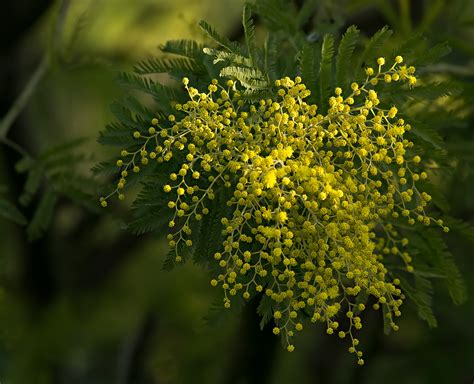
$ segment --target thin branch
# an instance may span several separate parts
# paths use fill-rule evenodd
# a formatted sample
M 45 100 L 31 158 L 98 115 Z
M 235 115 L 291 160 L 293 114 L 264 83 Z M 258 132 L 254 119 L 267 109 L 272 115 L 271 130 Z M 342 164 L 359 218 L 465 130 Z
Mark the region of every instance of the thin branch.
M 41 61 L 25 87 L 18 97 L 14 102 L 0 123 L 0 139 L 5 139 L 11 127 L 28 103 L 35 91 L 38 85 L 47 72 L 51 62 L 49 53 L 45 53 Z M 65 21 L 71 0 L 63 0 L 60 7 L 53 34 L 52 53 L 56 50 L 59 44 L 60 36 L 64 27 Z
M 60 39 L 63 31 L 66 19 L 71 2 L 71 0 L 62 0 L 61 5 L 59 9 L 57 18 L 55 26 L 53 33 L 53 39 L 52 41 L 53 45 L 53 52 L 58 47 L 60 43 Z
M 0 143 L 2 143 L 14 150 L 19 154 L 24 157 L 31 157 L 27 151 L 22 147 L 16 143 L 5 137 L 0 137 Z
M 47 55 L 45 55 L 24 89 L 19 96 L 15 101 L 7 113 L 2 120 L 0 124 L 0 138 L 2 139 L 6 137 L 11 127 L 19 115 L 23 110 L 29 101 L 31 97 L 36 89 L 39 83 L 46 73 L 49 67 L 49 60 Z

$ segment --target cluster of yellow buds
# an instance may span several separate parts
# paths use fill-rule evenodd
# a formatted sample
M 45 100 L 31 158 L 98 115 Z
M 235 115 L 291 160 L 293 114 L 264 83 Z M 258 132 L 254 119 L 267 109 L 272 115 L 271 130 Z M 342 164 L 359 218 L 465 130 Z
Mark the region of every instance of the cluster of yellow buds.
M 222 286 L 224 293 L 224 307 L 230 307 L 233 296 L 240 295 L 247 300 L 261 291 L 273 301 L 274 333 L 284 335 L 288 351 L 295 349 L 290 338 L 303 328 L 304 318 L 308 315 L 312 322 L 324 322 L 328 333 L 350 339 L 349 351 L 356 354 L 359 364 L 363 364 L 362 353 L 357 347 L 359 342 L 352 332 L 363 327 L 359 313 L 366 309 L 361 297 L 372 296 L 376 299 L 375 309 L 382 307 L 391 327 L 396 330 L 395 318 L 399 316 L 404 295 L 399 287 L 400 282 L 384 265 L 385 258 L 400 259 L 408 272 L 412 272 L 411 258 L 406 249 L 408 240 L 400 237 L 390 220 L 405 217 L 408 223 L 443 224 L 426 214 L 426 207 L 431 197 L 417 187 L 417 181 L 428 178 L 420 166 L 421 159 L 403 134 L 411 128 L 398 114 L 396 106 L 382 107 L 383 101 L 373 87 L 380 82 L 407 82 L 411 86 L 415 85 L 414 68 L 402 65 L 403 59 L 397 55 L 392 66 L 385 70 L 385 58 L 378 58 L 376 69 L 366 68 L 367 78 L 362 84 L 353 83 L 348 91 L 337 87 L 328 101 L 328 113 L 320 114 L 317 106 L 304 102 L 310 93 L 300 77 L 277 80 L 275 97 L 249 104 L 231 79 L 224 86 L 214 79 L 204 93 L 190 86 L 187 77 L 182 80 L 190 100 L 175 106 L 177 112 L 162 123 L 154 119 L 148 133 L 132 133 L 141 146 L 137 151 L 123 150 L 117 163 L 122 175 L 115 191 L 122 200 L 128 172 L 138 172 L 152 160 L 159 163 L 176 161 L 176 172 L 169 175 L 169 181 L 159 193 L 169 193 L 168 207 L 174 212 L 168 227 L 175 227 L 168 237 L 169 245 L 176 250 L 176 262 L 181 261 L 180 246 L 192 246 L 193 225 L 209 213 L 210 203 L 222 189 L 231 189 L 232 196 L 227 203 L 231 214 L 221 219 L 224 242 L 214 258 L 222 271 L 210 282 L 214 286 Z M 337 320 L 342 312 L 347 319 L 345 330 Z M 107 204 L 107 198 L 100 199 L 103 206 Z

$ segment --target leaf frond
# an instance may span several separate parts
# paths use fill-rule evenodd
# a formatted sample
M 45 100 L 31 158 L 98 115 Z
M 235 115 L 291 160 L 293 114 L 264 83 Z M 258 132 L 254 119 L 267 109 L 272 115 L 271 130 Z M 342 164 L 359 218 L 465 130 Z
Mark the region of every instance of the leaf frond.
M 255 28 L 254 23 L 252 18 L 249 4 L 244 4 L 242 22 L 248 53 L 252 64 L 257 65 L 258 59 L 257 46 L 255 40 Z
M 227 38 L 221 35 L 209 24 L 206 21 L 202 20 L 199 23 L 200 28 L 218 45 L 225 49 L 229 51 L 237 54 L 241 54 L 240 46 L 236 43 L 231 41 Z
M 334 44 L 334 36 L 327 34 L 324 38 L 322 43 L 321 50 L 321 59 L 319 73 L 319 103 L 320 107 L 325 107 L 330 93 L 333 86 L 333 60 L 335 51 Z
M 358 30 L 356 26 L 352 25 L 347 29 L 342 38 L 339 44 L 337 57 L 336 60 L 336 85 L 344 89 L 350 84 L 351 80 L 351 73 L 353 70 L 353 53 L 359 38 L 360 31 Z

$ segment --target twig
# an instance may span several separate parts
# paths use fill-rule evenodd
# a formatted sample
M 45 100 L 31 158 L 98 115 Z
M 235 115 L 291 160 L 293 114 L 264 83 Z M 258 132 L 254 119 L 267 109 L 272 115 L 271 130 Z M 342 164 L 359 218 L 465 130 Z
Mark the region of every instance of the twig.
M 9 139 L 5 137 L 0 137 L 0 143 L 2 143 L 14 150 L 19 154 L 24 157 L 31 157 L 29 153 L 22 147 Z
M 7 113 L 2 120 L 0 126 L 0 139 L 4 139 L 7 135 L 9 130 L 19 115 L 25 107 L 36 89 L 39 83 L 46 73 L 49 66 L 49 58 L 45 55 L 24 89 L 19 96 L 15 101 Z
M 62 34 L 64 27 L 67 15 L 71 2 L 71 0 L 62 0 L 61 5 L 59 9 L 57 18 L 55 26 L 53 33 L 53 37 L 52 41 L 53 47 L 53 51 L 59 46 L 60 42 L 60 38 Z
M 41 61 L 25 87 L 18 97 L 14 102 L 7 113 L 1 121 L 0 124 L 0 140 L 5 139 L 11 127 L 28 103 L 31 97 L 35 91 L 38 85 L 47 72 L 51 62 L 49 53 L 45 53 Z M 64 26 L 66 17 L 71 1 L 72 0 L 63 0 L 60 7 L 53 35 L 52 52 L 54 52 L 59 44 L 59 40 Z

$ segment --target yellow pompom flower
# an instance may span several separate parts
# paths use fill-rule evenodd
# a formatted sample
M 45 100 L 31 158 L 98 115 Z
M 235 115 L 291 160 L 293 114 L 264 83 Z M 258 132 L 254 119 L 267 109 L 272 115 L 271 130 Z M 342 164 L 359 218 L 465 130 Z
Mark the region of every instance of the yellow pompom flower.
M 375 91 L 374 85 L 392 86 L 391 80 L 416 85 L 415 68 L 402 66 L 403 58 L 397 56 L 393 67 L 380 72 L 386 58 L 377 58 L 378 72 L 368 66 L 366 82 L 352 83 L 350 89 L 337 88 L 327 101 L 328 111 L 319 113 L 318 106 L 306 101 L 310 93 L 302 79 L 285 77 L 274 82 L 277 89 L 274 96 L 248 103 L 242 102 L 242 92 L 231 79 L 222 86 L 214 79 L 204 92 L 189 86 L 189 79 L 182 78 L 189 99 L 178 107 L 176 115 L 170 115 L 162 126 L 153 120 L 147 136 L 133 134 L 142 147 L 135 152 L 122 151 L 122 170 L 138 172 L 136 162 L 144 158 L 143 166 L 170 161 L 176 171 L 169 175 L 169 184 L 162 186 L 165 193 L 176 191 L 167 205 L 171 213 L 169 243 L 175 253 L 175 260 L 184 260 L 181 247 L 195 245 L 191 237 L 197 222 L 203 223 L 207 215 L 215 215 L 222 224 L 222 242 L 219 249 L 213 250 L 211 263 L 215 263 L 219 270 L 210 283 L 223 289 L 223 306 L 229 308 L 235 297 L 248 299 L 262 291 L 271 303 L 275 327 L 273 332 L 286 338 L 288 351 L 293 351 L 292 336 L 303 329 L 304 318 L 309 314 L 312 322 L 322 322 L 327 325 L 326 331 L 352 342 L 351 351 L 357 355 L 359 363 L 364 363 L 352 332 L 363 327 L 358 313 L 365 310 L 365 304 L 356 304 L 361 295 L 370 295 L 391 319 L 397 317 L 404 298 L 397 279 L 393 280 L 384 263 L 400 263 L 406 271 L 413 272 L 412 258 L 405 248 L 407 244 L 387 218 L 397 218 L 413 225 L 418 221 L 426 225 L 438 222 L 425 213 L 430 197 L 418 188 L 417 181 L 428 177 L 405 134 L 411 127 L 402 119 L 396 106 L 386 107 L 382 89 Z M 340 315 L 349 320 L 349 327 L 343 330 L 335 318 Z M 221 196 L 228 196 L 227 201 L 220 202 Z

